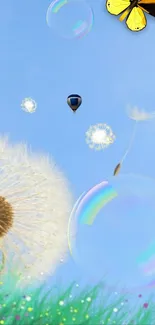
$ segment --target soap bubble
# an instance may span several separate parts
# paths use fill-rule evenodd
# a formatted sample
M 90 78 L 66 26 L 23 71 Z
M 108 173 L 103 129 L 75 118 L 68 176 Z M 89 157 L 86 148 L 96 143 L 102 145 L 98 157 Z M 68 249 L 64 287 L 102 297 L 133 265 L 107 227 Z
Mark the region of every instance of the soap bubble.
M 62 37 L 67 39 L 80 38 L 81 38 L 87 34 L 88 34 L 92 27 L 93 23 L 93 14 L 92 10 L 88 4 L 84 1 L 80 0 L 53 0 L 49 7 L 48 8 L 46 16 L 46 20 L 49 27 L 53 29 L 58 34 Z
M 114 290 L 117 286 L 117 291 L 132 292 L 141 290 L 154 290 L 155 286 L 155 180 L 141 176 L 131 174 L 127 175 L 122 175 L 109 179 L 108 183 L 113 190 L 117 193 L 102 209 L 96 217 L 92 225 L 85 224 L 80 222 L 81 217 L 80 214 L 74 212 L 71 217 L 69 234 L 70 250 L 73 258 L 77 264 L 88 278 L 97 280 L 104 279 L 108 287 Z M 96 208 L 97 196 L 94 201 L 90 201 L 87 211 Z M 85 194 L 82 194 L 75 209 L 77 211 L 78 207 L 82 201 Z M 105 191 L 105 199 L 107 201 L 108 191 Z

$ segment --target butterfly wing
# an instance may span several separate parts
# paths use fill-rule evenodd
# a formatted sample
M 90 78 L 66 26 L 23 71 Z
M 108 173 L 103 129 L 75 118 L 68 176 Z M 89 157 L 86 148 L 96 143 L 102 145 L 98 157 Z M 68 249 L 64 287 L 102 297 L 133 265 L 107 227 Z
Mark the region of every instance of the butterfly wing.
M 106 7 L 108 12 L 113 15 L 118 15 L 128 8 L 130 6 L 131 2 L 128 0 L 107 0 L 106 3 Z
M 138 3 L 138 7 L 139 7 L 146 12 L 151 15 L 155 17 L 155 0 L 140 0 Z
M 145 16 L 145 15 L 142 9 L 138 7 L 134 7 L 129 14 L 127 18 L 126 23 L 127 27 L 132 31 L 137 32 L 135 31 L 140 31 L 146 27 L 147 22 Z

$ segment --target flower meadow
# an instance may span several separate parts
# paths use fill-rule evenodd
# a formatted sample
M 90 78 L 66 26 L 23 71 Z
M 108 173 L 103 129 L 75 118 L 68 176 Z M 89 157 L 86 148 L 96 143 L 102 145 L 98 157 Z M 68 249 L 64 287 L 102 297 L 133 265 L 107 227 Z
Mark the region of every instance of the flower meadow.
M 132 297 L 126 295 L 122 296 L 116 292 L 107 295 L 103 285 L 99 284 L 93 287 L 88 286 L 83 289 L 80 288 L 80 284 L 72 283 L 67 289 L 54 285 L 45 289 L 44 285 L 36 289 L 29 288 L 21 289 L 17 286 L 15 281 L 5 276 L 0 283 L 0 324 L 9 325 L 73 325 L 71 324 L 80 325 L 110 325 L 114 324 L 119 325 L 154 325 L 155 321 L 155 305 L 151 299 L 145 300 L 142 294 L 136 295 L 137 303 L 131 309 L 130 300 Z

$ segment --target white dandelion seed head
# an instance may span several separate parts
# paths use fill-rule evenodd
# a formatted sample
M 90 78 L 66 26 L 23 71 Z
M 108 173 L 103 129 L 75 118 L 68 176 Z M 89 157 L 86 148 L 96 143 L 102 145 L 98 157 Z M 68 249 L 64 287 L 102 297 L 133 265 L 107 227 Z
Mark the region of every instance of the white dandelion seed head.
M 89 146 L 91 149 L 100 150 L 101 150 L 108 147 L 108 146 L 114 142 L 116 137 L 115 136 L 113 133 L 112 129 L 106 124 L 100 124 L 102 123 L 91 126 L 90 127 L 86 133 L 86 142 Z
M 33 113 L 35 112 L 37 107 L 37 103 L 31 98 L 26 98 L 22 101 L 21 106 L 22 108 L 25 112 L 29 113 Z
M 4 272 L 11 268 L 12 273 L 16 273 L 15 270 L 18 269 L 19 277 L 19 282 L 24 285 L 32 281 L 44 280 L 48 275 L 52 275 L 60 263 L 61 258 L 66 259 L 68 253 L 67 230 L 69 217 L 72 207 L 72 196 L 69 189 L 67 181 L 63 175 L 56 167 L 48 157 L 37 155 L 28 150 L 27 146 L 22 144 L 14 145 L 10 144 L 7 137 L 0 137 L 0 214 L 1 212 L 1 204 L 5 203 L 7 214 L 7 220 L 0 218 L 0 250 L 4 259 Z M 9 208 L 11 205 L 13 213 L 13 222 L 11 225 L 11 216 Z M 2 231 L 7 233 L 2 235 Z
M 138 121 L 143 121 L 150 120 L 154 118 L 155 118 L 155 112 L 149 112 L 143 109 L 139 109 L 139 108 L 135 106 L 136 107 L 132 107 L 128 106 L 127 111 L 128 117 L 133 120 Z

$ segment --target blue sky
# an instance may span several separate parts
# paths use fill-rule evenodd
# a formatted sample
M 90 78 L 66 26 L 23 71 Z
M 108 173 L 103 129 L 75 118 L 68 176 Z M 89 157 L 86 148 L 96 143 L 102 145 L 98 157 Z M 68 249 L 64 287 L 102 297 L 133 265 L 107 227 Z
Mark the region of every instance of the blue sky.
M 33 149 L 47 152 L 51 154 L 69 179 L 75 199 L 84 191 L 103 180 L 111 176 L 116 165 L 121 159 L 128 144 L 134 124 L 126 115 L 126 108 L 127 104 L 136 105 L 149 111 L 155 110 L 154 89 L 155 66 L 154 62 L 155 52 L 154 40 L 155 20 L 149 17 L 147 29 L 139 33 L 133 33 L 128 30 L 125 25 L 107 13 L 103 2 L 96 0 L 87 1 L 91 6 L 94 12 L 94 23 L 91 32 L 85 37 L 79 40 L 65 40 L 49 29 L 46 23 L 46 12 L 50 2 L 46 0 L 42 1 L 27 1 L 7 0 L 1 6 L 0 33 L 1 46 L 0 57 L 0 76 L 1 94 L 0 98 L 1 116 L 1 133 L 9 133 L 12 141 L 26 141 Z M 155 157 L 154 153 L 155 121 L 139 123 L 137 132 L 133 147 L 122 167 L 122 172 L 127 173 L 131 172 L 149 176 L 155 178 Z M 91 124 L 106 123 L 111 126 L 116 136 L 116 142 L 104 151 L 96 152 L 89 149 L 85 142 L 85 133 Z M 72 113 L 66 103 L 66 97 L 72 93 L 76 93 L 82 96 L 83 102 L 76 115 Z M 21 99 L 31 96 L 39 105 L 35 114 L 26 114 L 20 108 Z M 59 273 L 66 278 L 67 274 L 71 275 L 67 278 L 82 276 L 71 259 Z

